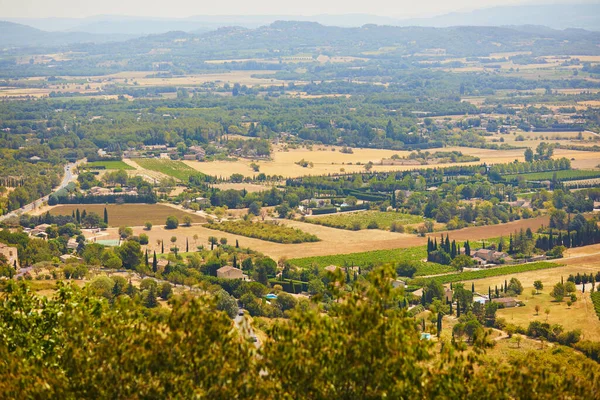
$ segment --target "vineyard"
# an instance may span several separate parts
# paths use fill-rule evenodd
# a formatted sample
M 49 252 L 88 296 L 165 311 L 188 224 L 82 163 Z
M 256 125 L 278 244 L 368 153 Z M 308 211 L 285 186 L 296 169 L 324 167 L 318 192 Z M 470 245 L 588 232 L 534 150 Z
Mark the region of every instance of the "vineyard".
M 135 162 L 143 168 L 161 173 L 175 178 L 185 182 L 189 181 L 190 176 L 199 175 L 200 172 L 179 161 L 156 159 L 143 159 L 135 159 Z
M 341 267 L 348 266 L 363 266 L 367 267 L 380 265 L 389 263 L 410 262 L 416 266 L 417 270 L 414 276 L 424 276 L 441 274 L 455 271 L 453 267 L 423 261 L 427 255 L 425 246 L 388 250 L 380 250 L 358 253 L 311 257 L 291 259 L 290 263 L 300 268 L 310 268 L 314 266 L 321 268 L 331 265 L 336 265 Z
M 592 292 L 591 297 L 594 307 L 595 311 L 598 317 L 600 318 L 600 292 L 597 291 L 593 293 Z
M 247 221 L 226 221 L 219 223 L 212 223 L 205 226 L 208 228 L 218 230 L 234 234 L 273 242 L 287 244 L 292 244 L 308 242 L 316 242 L 321 240 L 317 236 L 305 232 L 299 229 L 290 227 L 276 223 L 255 223 Z
M 366 212 L 352 212 L 344 214 L 329 215 L 324 217 L 314 218 L 307 218 L 305 222 L 321 225 L 334 228 L 351 230 L 372 229 L 380 229 L 389 230 L 393 223 L 401 225 L 414 224 L 424 221 L 422 217 L 413 215 L 396 212 L 364 211 Z
M 441 284 L 480 279 L 497 276 L 516 274 L 524 272 L 544 269 L 555 268 L 562 265 L 550 262 L 535 262 L 533 263 L 529 263 L 488 269 L 476 271 L 468 271 L 460 273 L 444 275 L 431 278 L 433 280 Z M 417 284 L 417 282 L 411 282 L 411 284 Z
M 552 180 L 556 174 L 556 180 L 562 181 L 566 181 L 582 179 L 596 178 L 600 178 L 600 171 L 582 170 L 561 170 L 559 171 L 537 172 L 531 173 L 519 174 L 505 175 L 504 178 L 509 181 L 516 180 L 521 177 L 528 181 L 535 181 Z
M 135 169 L 122 161 L 93 161 L 95 162 L 90 162 L 84 165 L 83 168 L 93 169 L 118 170 L 131 170 Z

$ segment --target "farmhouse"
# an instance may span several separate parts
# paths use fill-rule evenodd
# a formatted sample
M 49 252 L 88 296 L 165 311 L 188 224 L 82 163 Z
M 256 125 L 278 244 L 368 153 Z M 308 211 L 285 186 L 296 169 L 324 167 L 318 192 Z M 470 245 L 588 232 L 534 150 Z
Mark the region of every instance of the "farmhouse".
M 244 277 L 243 271 L 237 268 L 235 268 L 231 266 L 226 266 L 219 268 L 217 271 L 217 278 L 232 279 L 243 279 Z
M 65 263 L 70 261 L 71 260 L 80 260 L 82 259 L 78 257 L 71 254 L 64 254 L 59 257 L 60 260 Z
M 517 300 L 513 298 L 509 297 L 504 297 L 506 298 L 500 298 L 492 299 L 492 302 L 498 304 L 502 307 L 507 308 L 516 307 L 517 305 Z
M 476 259 L 479 259 L 485 261 L 485 263 L 498 263 L 508 258 L 508 254 L 488 249 L 479 249 L 472 255 L 476 262 L 480 261 Z
M 4 256 L 7 260 L 8 265 L 18 270 L 19 269 L 18 252 L 17 248 L 9 246 L 3 243 L 0 243 L 0 254 Z

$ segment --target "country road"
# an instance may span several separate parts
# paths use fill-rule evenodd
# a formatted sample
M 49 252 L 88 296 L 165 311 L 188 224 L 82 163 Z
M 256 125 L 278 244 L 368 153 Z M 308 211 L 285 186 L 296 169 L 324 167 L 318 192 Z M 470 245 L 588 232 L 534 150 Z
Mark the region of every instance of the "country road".
M 68 163 L 64 168 L 64 174 L 63 179 L 58 187 L 53 190 L 53 193 L 59 190 L 64 188 L 71 182 L 76 180 L 77 176 L 73 171 L 74 168 L 87 160 L 83 159 L 73 163 Z M 49 199 L 49 194 L 32 202 L 20 208 L 0 217 L 0 222 L 12 217 L 18 216 L 24 213 L 34 210 L 38 206 Z

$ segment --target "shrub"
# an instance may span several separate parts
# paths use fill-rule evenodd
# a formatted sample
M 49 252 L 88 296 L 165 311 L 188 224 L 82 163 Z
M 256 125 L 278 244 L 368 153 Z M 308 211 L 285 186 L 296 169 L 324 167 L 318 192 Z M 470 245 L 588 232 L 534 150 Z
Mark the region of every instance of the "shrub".
M 179 225 L 179 223 L 178 219 L 174 216 L 169 216 L 166 221 L 165 225 L 166 229 L 177 229 Z

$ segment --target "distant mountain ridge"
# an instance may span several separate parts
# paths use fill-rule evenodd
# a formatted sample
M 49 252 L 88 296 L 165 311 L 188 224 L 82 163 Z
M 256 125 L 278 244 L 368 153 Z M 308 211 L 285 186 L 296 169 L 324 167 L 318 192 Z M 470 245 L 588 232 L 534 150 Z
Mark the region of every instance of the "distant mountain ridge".
M 185 18 L 136 17 L 126 16 L 102 15 L 83 18 L 10 18 L 6 21 L 27 25 L 43 31 L 88 33 L 98 35 L 120 35 L 139 36 L 164 33 L 171 31 L 205 32 L 228 26 L 238 26 L 246 28 L 256 28 L 267 25 L 279 20 L 291 20 L 305 22 L 316 22 L 327 26 L 350 27 L 358 27 L 369 24 L 397 26 L 418 26 L 439 27 L 462 26 L 503 26 L 536 25 L 557 29 L 578 28 L 600 32 L 600 3 L 582 3 L 580 4 L 558 4 L 536 5 L 501 6 L 465 12 L 456 12 L 425 18 L 398 18 L 366 14 L 324 14 L 308 16 L 290 15 L 218 15 L 210 16 L 198 15 Z
M 33 47 L 56 46 L 78 43 L 101 43 L 115 41 L 121 41 L 130 39 L 134 36 L 129 35 L 113 34 L 95 34 L 84 32 L 50 32 L 44 31 L 25 25 L 4 21 L 0 21 L 0 48 L 5 47 Z

